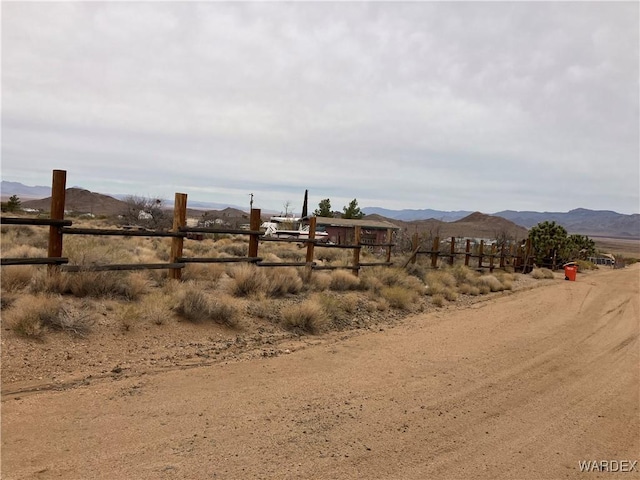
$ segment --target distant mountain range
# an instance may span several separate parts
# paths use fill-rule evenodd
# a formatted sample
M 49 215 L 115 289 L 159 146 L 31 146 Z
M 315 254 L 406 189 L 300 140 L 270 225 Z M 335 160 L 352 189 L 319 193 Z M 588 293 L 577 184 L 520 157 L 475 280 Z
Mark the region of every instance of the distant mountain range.
M 501 217 L 527 229 L 545 221 L 554 221 L 564 227 L 569 233 L 596 236 L 609 236 L 633 238 L 640 238 L 640 214 L 634 214 L 628 215 L 606 210 L 592 210 L 580 208 L 565 212 L 541 212 L 504 210 L 490 215 L 497 217 Z M 454 222 L 469 216 L 474 212 L 468 211 L 442 211 L 429 209 L 419 210 L 392 210 L 375 207 L 366 207 L 361 210 L 368 215 L 374 214 L 393 219 L 409 222 L 419 220 L 433 219 L 448 222 Z
M 568 212 L 543 212 L 506 210 L 492 214 L 492 216 L 506 219 L 521 227 L 529 228 L 543 221 L 553 221 L 565 227 L 569 233 L 576 233 L 594 236 L 606 236 L 632 238 L 640 238 L 640 214 L 625 215 L 612 211 L 577 208 Z M 475 212 L 469 211 L 444 211 L 428 209 L 416 209 L 394 210 L 376 207 L 366 207 L 361 210 L 367 215 L 374 215 L 404 222 L 424 221 L 432 219 L 448 223 L 464 219 Z M 27 199 L 43 199 L 50 196 L 51 187 L 41 186 L 27 186 L 17 182 L 3 181 L 0 186 L 0 192 L 4 200 L 13 194 L 22 198 L 24 206 L 28 203 Z M 101 206 L 109 205 L 107 209 L 111 214 L 117 205 L 112 203 L 108 199 L 118 202 L 115 198 L 123 199 L 129 195 L 106 195 L 93 193 L 94 197 L 86 195 L 92 193 L 78 187 L 74 187 L 78 195 L 74 195 L 75 205 L 67 205 L 72 208 L 89 205 L 87 212 L 97 213 Z M 205 210 L 221 210 L 225 208 L 246 209 L 235 205 L 189 200 L 189 208 Z M 30 207 L 48 209 L 48 202 L 41 201 Z M 172 206 L 172 201 L 166 201 L 166 206 Z

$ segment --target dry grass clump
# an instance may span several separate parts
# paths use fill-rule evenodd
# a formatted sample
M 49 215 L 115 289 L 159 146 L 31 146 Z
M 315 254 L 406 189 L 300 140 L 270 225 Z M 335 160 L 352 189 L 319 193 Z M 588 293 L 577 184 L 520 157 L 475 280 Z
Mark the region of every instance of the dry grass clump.
M 229 243 L 219 247 L 219 250 L 226 253 L 236 257 L 243 257 L 247 256 L 248 248 L 248 243 Z
M 275 255 L 280 259 L 283 259 L 289 261 L 304 261 L 306 257 L 306 249 L 299 248 L 296 244 L 278 244 L 271 253 Z M 266 261 L 272 261 L 270 260 L 266 260 L 266 256 L 265 258 Z
M 193 280 L 209 282 L 208 283 L 212 286 L 216 285 L 225 272 L 225 266 L 218 264 L 204 264 L 195 263 L 189 264 L 182 270 L 182 279 L 186 281 Z
M 324 248 L 318 245 L 314 250 L 314 255 L 316 259 L 325 262 L 331 263 L 340 262 L 344 262 L 348 260 L 348 255 L 350 255 L 350 252 L 341 251 L 340 249 Z
M 431 301 L 434 306 L 438 307 L 442 307 L 444 306 L 446 302 L 444 296 L 441 294 L 436 294 L 432 296 Z
M 7 249 L 3 241 L 3 258 L 30 258 L 47 257 L 48 252 L 46 248 L 40 248 L 25 244 L 14 246 Z
M 19 299 L 7 314 L 10 327 L 17 335 L 40 339 L 48 330 L 68 332 L 80 336 L 84 336 L 89 332 L 93 322 L 90 315 L 85 312 L 74 311 L 64 308 L 61 297 L 42 295 L 26 296 Z
M 330 289 L 336 291 L 340 291 L 355 290 L 360 287 L 360 279 L 352 274 L 350 271 L 344 270 L 334 270 L 331 274 L 331 278 Z
M 0 279 L 0 284 L 3 292 L 15 292 L 23 289 L 29 285 L 35 272 L 34 266 L 20 266 L 6 266 L 2 268 Z
M 534 279 L 551 279 L 555 278 L 553 273 L 550 269 L 544 268 L 536 268 L 532 270 L 531 275 Z
M 310 288 L 315 291 L 325 291 L 329 289 L 331 284 L 332 279 L 331 275 L 327 272 L 314 272 L 311 276 L 309 283 Z
M 326 329 L 329 322 L 328 317 L 321 304 L 315 300 L 311 299 L 301 303 L 290 307 L 283 311 L 281 317 L 282 324 L 285 328 L 296 331 L 300 331 L 313 334 L 317 334 Z
M 405 287 L 401 285 L 397 285 L 393 286 L 386 286 L 381 289 L 380 294 L 389 304 L 391 307 L 406 310 L 410 310 L 413 305 L 418 300 L 418 293 L 413 289 Z
M 484 285 L 488 286 L 491 292 L 495 292 L 502 291 L 504 288 L 501 281 L 495 276 L 490 274 L 488 275 L 484 275 L 480 276 L 478 280 L 480 284 L 480 286 Z
M 185 287 L 180 294 L 175 310 L 180 316 L 186 320 L 196 323 L 207 321 L 211 321 L 229 326 L 236 326 L 240 315 L 240 310 L 237 301 L 231 297 L 224 295 L 215 298 L 211 298 L 194 284 Z
M 232 281 L 229 283 L 230 293 L 236 296 L 250 296 L 265 292 L 267 284 L 267 279 L 264 272 L 257 266 L 249 264 L 236 265 L 228 269 L 227 272 Z
M 287 294 L 294 294 L 299 293 L 302 289 L 303 283 L 296 269 L 292 267 L 279 267 L 277 268 L 266 268 L 266 274 L 267 284 L 266 288 L 268 295 L 275 297 L 283 296 Z
M 53 275 L 49 275 L 44 270 L 36 275 L 31 285 L 31 290 L 35 293 L 44 293 L 70 294 L 80 298 L 88 297 L 97 298 L 121 298 L 132 301 L 138 300 L 140 296 L 148 291 L 149 283 L 147 276 L 142 272 L 131 273 L 116 271 L 84 271 L 67 273 L 63 272 Z
M 343 327 L 348 325 L 350 317 L 357 309 L 358 301 L 357 295 L 352 293 L 343 295 L 336 295 L 328 292 L 315 296 L 314 300 L 318 302 L 323 308 L 326 315 L 332 322 L 335 327 Z
M 458 299 L 459 295 L 457 291 L 454 288 L 450 287 L 446 287 L 442 293 L 442 294 L 447 301 L 452 302 L 456 301 Z
M 1 229 L 3 250 L 6 251 L 16 246 L 28 246 L 46 250 L 48 243 L 48 228 L 25 226 L 13 226 L 3 225 Z M 12 255 L 9 255 L 5 253 L 3 256 L 7 258 L 16 258 Z

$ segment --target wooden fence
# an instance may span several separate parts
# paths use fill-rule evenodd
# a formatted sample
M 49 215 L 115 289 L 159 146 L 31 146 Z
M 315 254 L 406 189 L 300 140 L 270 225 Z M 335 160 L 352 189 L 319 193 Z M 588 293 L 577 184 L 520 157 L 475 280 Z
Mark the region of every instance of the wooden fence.
M 49 226 L 47 258 L 1 258 L 1 265 L 47 265 L 50 274 L 60 271 L 75 272 L 84 271 L 137 270 L 168 269 L 172 279 L 181 279 L 183 269 L 190 263 L 214 263 L 247 262 L 262 267 L 305 267 L 309 276 L 313 270 L 348 269 L 357 276 L 362 267 L 392 266 L 391 256 L 394 245 L 392 229 L 387 231 L 387 242 L 377 244 L 361 244 L 361 226 L 354 226 L 353 243 L 346 245 L 320 243 L 315 237 L 316 217 L 310 217 L 308 239 L 288 239 L 267 237 L 261 229 L 261 209 L 251 209 L 249 230 L 241 229 L 188 227 L 186 222 L 187 194 L 176 192 L 173 213 L 173 225 L 170 231 L 81 228 L 73 227 L 72 221 L 64 219 L 66 184 L 66 170 L 53 170 L 50 219 L 4 217 L 0 218 L 1 225 L 18 225 Z M 172 241 L 169 261 L 165 263 L 112 264 L 100 265 L 68 265 L 69 259 L 62 256 L 64 235 L 170 237 Z M 531 260 L 531 247 L 529 242 L 523 247 L 510 246 L 507 251 L 503 245 L 497 253 L 495 244 L 489 247 L 489 251 L 485 251 L 485 245 L 481 241 L 478 251 L 472 251 L 470 241 L 466 240 L 466 251 L 460 252 L 455 250 L 456 238 L 452 237 L 450 252 L 440 251 L 440 239 L 435 237 L 431 250 L 421 250 L 416 234 L 413 240 L 413 251 L 405 266 L 410 262 L 415 263 L 418 255 L 428 255 L 431 259 L 431 267 L 437 268 L 439 259 L 443 259 L 452 266 L 456 256 L 464 255 L 464 264 L 471 267 L 471 259 L 477 259 L 477 268 L 484 269 L 504 268 L 508 266 L 525 271 Z M 243 257 L 218 258 L 206 257 L 183 257 L 184 240 L 202 238 L 202 234 L 228 234 L 249 236 L 248 254 Z M 305 262 L 265 262 L 259 255 L 260 244 L 265 242 L 298 243 L 306 246 Z M 321 265 L 314 261 L 315 248 L 349 249 L 353 251 L 351 265 Z M 385 252 L 384 261 L 372 262 L 361 262 L 362 247 L 368 248 L 375 247 L 383 248 Z
M 0 218 L 1 225 L 18 225 L 49 226 L 48 255 L 42 258 L 1 258 L 1 265 L 48 265 L 50 273 L 61 271 L 74 272 L 85 271 L 136 270 L 165 269 L 169 270 L 171 278 L 181 279 L 183 268 L 190 263 L 220 263 L 243 262 L 252 263 L 260 267 L 306 267 L 309 276 L 313 270 L 349 269 L 357 276 L 361 268 L 372 266 L 392 266 L 391 253 L 393 246 L 391 231 L 388 231 L 386 244 L 360 244 L 361 226 L 354 227 L 354 242 L 348 245 L 338 245 L 322 243 L 315 238 L 316 218 L 311 216 L 309 223 L 309 237 L 304 239 L 288 239 L 267 237 L 261 229 L 261 209 L 251 209 L 249 230 L 241 229 L 188 227 L 186 223 L 187 195 L 183 193 L 176 193 L 173 212 L 173 226 L 170 231 L 166 231 L 83 228 L 73 227 L 72 220 L 64 220 L 66 184 L 66 171 L 54 169 L 53 174 L 50 219 L 4 217 Z M 169 237 L 172 239 L 170 256 L 168 263 L 113 264 L 84 266 L 78 265 L 68 265 L 69 259 L 62 256 L 64 235 Z M 249 236 L 248 254 L 243 257 L 217 258 L 205 257 L 183 257 L 184 239 L 199 239 L 204 234 L 228 234 Z M 260 244 L 265 242 L 296 243 L 306 245 L 305 262 L 265 262 L 259 255 Z M 338 266 L 320 265 L 314 261 L 314 253 L 317 246 L 324 248 L 336 248 L 353 250 L 352 264 Z M 363 246 L 370 247 L 384 247 L 386 251 L 386 260 L 381 262 L 360 262 L 360 253 Z
M 506 243 L 486 245 L 483 239 L 476 245 L 472 245 L 471 239 L 465 239 L 465 251 L 458 251 L 456 247 L 460 242 L 454 237 L 449 238 L 449 252 L 441 250 L 441 242 L 439 237 L 434 237 L 430 250 L 422 250 L 418 239 L 418 235 L 414 234 L 412 241 L 413 250 L 405 265 L 406 266 L 410 263 L 416 263 L 419 255 L 430 256 L 430 264 L 431 268 L 437 268 L 439 259 L 444 259 L 447 264 L 453 266 L 457 257 L 464 257 L 464 266 L 481 270 L 488 269 L 491 273 L 496 268 L 504 269 L 508 267 L 515 271 L 528 272 L 533 266 L 533 257 L 530 239 L 521 244 L 513 243 Z

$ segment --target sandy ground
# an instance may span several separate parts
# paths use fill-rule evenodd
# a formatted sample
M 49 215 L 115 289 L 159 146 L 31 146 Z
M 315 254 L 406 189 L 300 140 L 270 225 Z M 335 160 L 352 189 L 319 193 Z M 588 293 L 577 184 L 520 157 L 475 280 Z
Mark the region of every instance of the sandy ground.
M 580 473 L 579 460 L 640 461 L 640 369 L 639 322 L 640 267 L 636 266 L 622 270 L 604 270 L 579 276 L 576 282 L 556 280 L 544 286 L 498 297 L 465 308 L 419 314 L 392 325 L 347 336 L 338 333 L 311 340 L 279 356 L 239 356 L 233 361 L 100 377 L 59 390 L 2 392 L 2 478 L 126 479 L 361 478 L 398 479 L 489 479 L 640 478 L 638 465 L 633 473 Z

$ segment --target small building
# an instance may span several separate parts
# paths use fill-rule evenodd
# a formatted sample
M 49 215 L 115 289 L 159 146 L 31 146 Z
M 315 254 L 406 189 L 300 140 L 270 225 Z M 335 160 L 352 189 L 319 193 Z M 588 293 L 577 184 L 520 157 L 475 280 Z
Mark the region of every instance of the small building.
M 367 245 L 384 244 L 389 242 L 388 234 L 391 234 L 391 240 L 393 243 L 393 235 L 401 228 L 389 222 L 378 220 L 356 219 L 350 219 L 323 217 L 316 217 L 316 226 L 317 230 L 324 230 L 328 235 L 328 241 L 337 244 L 353 244 L 356 226 L 361 226 L 361 235 L 360 244 Z

